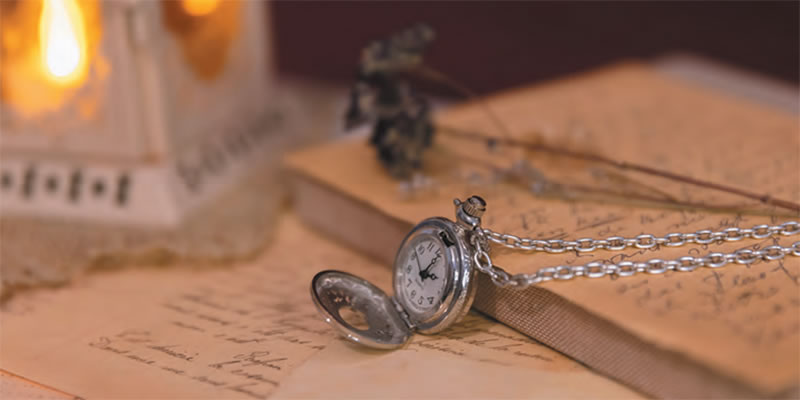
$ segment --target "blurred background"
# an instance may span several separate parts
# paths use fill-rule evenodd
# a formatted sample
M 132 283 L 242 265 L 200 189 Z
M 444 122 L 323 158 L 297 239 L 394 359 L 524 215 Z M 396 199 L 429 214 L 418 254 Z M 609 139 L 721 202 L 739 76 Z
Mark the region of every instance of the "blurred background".
M 749 80 L 734 73 L 715 83 L 729 65 L 762 77 L 759 84 L 733 89 L 797 112 L 800 49 L 799 2 L 414 2 L 177 0 L 173 1 L 31 0 L 0 0 L 0 208 L 4 222 L 0 227 L 6 250 L 0 256 L 4 275 L 0 299 L 7 297 L 11 288 L 61 283 L 94 262 L 97 255 L 112 254 L 129 263 L 151 262 L 144 256 L 161 250 L 179 260 L 185 257 L 210 261 L 244 257 L 261 249 L 272 225 L 272 215 L 282 197 L 272 179 L 284 154 L 295 148 L 327 140 L 342 134 L 344 113 L 364 46 L 415 23 L 425 22 L 435 30 L 437 37 L 425 54 L 427 64 L 482 94 L 556 78 L 627 59 L 654 61 L 657 67 L 700 77 L 704 84 L 731 87 Z M 664 64 L 664 56 L 690 53 L 694 60 L 710 60 L 715 68 L 684 62 Z M 462 100 L 451 91 L 431 84 L 422 86 L 445 100 Z
M 278 70 L 282 73 L 346 83 L 354 78 L 354 64 L 364 43 L 419 21 L 427 22 L 437 30 L 437 39 L 428 53 L 428 62 L 482 93 L 522 84 L 544 80 L 586 69 L 623 58 L 651 58 L 674 52 L 688 52 L 796 84 L 798 80 L 800 52 L 799 1 L 728 1 L 588 2 L 572 1 L 546 2 L 440 2 L 388 1 L 384 2 L 312 1 L 295 2 L 283 1 L 272 4 Z

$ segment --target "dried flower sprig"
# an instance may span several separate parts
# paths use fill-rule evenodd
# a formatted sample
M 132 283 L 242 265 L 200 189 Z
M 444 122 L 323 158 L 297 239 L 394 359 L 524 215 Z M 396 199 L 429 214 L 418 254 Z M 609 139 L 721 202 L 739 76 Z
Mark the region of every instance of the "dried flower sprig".
M 431 28 L 420 24 L 379 41 L 372 42 L 363 52 L 357 82 L 351 94 L 351 103 L 346 120 L 348 128 L 369 121 L 374 121 L 373 132 L 369 142 L 376 147 L 381 162 L 394 177 L 406 180 L 422 167 L 422 152 L 431 147 L 434 132 L 457 139 L 481 142 L 490 150 L 502 147 L 540 153 L 562 158 L 592 163 L 625 172 L 636 172 L 702 188 L 731 194 L 757 201 L 761 204 L 800 213 L 800 204 L 756 192 L 601 155 L 543 141 L 528 141 L 515 138 L 501 118 L 492 110 L 484 99 L 466 86 L 425 64 L 421 56 L 435 36 Z M 496 136 L 433 123 L 428 101 L 413 90 L 404 79 L 409 76 L 418 76 L 446 85 L 465 97 L 477 102 L 502 135 Z M 644 201 L 655 201 L 680 207 L 701 208 L 730 208 L 740 212 L 739 206 L 717 206 L 680 200 L 662 193 L 651 194 L 638 192 L 634 195 Z M 549 181 L 550 188 L 559 187 L 562 193 L 578 191 L 584 193 L 620 194 L 620 191 L 573 184 L 567 185 Z M 619 173 L 618 180 L 645 186 Z M 622 193 L 629 197 L 631 193 Z

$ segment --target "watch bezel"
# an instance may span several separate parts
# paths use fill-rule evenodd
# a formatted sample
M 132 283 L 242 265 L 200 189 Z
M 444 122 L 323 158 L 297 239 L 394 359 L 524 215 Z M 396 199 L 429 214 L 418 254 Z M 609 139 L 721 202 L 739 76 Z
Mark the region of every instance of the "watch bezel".
M 468 232 L 463 228 L 450 220 L 439 217 L 433 217 L 425 220 L 416 225 L 406 236 L 399 247 L 395 257 L 393 269 L 393 286 L 396 300 L 404 309 L 408 315 L 409 320 L 417 331 L 424 334 L 435 333 L 445 329 L 462 318 L 470 308 L 475 295 L 474 272 L 472 265 L 472 253 L 468 244 L 467 236 Z M 408 245 L 414 242 L 420 236 L 432 236 L 441 241 L 439 235 L 443 231 L 453 243 L 450 247 L 443 243 L 444 255 L 448 273 L 447 282 L 444 288 L 439 306 L 432 312 L 418 313 L 408 306 L 408 301 L 402 288 L 403 280 L 397 279 L 402 272 L 404 255 Z

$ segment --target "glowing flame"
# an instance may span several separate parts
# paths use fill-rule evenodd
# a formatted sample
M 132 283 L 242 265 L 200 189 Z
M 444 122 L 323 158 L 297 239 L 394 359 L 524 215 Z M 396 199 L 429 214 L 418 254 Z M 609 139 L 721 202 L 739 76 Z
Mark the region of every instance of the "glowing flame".
M 216 9 L 219 4 L 220 0 L 182 0 L 182 6 L 185 12 L 190 15 L 195 16 L 203 16 L 208 14 L 212 12 Z
M 87 65 L 86 39 L 83 16 L 76 0 L 44 0 L 39 27 L 39 34 L 43 65 L 48 76 L 55 82 L 65 85 L 72 85 L 81 82 L 86 73 Z

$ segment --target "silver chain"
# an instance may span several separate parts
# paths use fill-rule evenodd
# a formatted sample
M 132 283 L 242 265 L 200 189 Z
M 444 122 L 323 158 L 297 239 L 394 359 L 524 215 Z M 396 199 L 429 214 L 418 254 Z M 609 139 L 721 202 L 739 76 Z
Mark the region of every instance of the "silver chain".
M 745 239 L 764 239 L 780 235 L 785 236 L 800 234 L 800 222 L 790 221 L 779 225 L 758 225 L 745 229 L 734 227 L 719 231 L 701 230 L 691 233 L 670 233 L 661 237 L 645 234 L 630 238 L 616 236 L 603 239 L 582 238 L 574 241 L 533 239 L 495 232 L 479 226 L 475 228 L 472 243 L 476 250 L 473 259 L 477 269 L 489 275 L 495 284 L 500 286 L 522 288 L 552 280 L 567 280 L 579 277 L 598 278 L 611 275 L 626 277 L 641 272 L 652 274 L 661 274 L 672 270 L 685 272 L 694 270 L 700 267 L 719 268 L 729 263 L 750 264 L 760 260 L 765 261 L 779 260 L 788 255 L 800 257 L 800 241 L 794 243 L 789 247 L 774 245 L 758 250 L 742 249 L 729 253 L 712 252 L 702 257 L 686 256 L 671 260 L 653 259 L 643 262 L 624 261 L 617 263 L 593 262 L 582 265 L 571 266 L 565 265 L 543 268 L 531 274 L 510 274 L 493 264 L 488 252 L 488 242 L 496 243 L 515 250 L 561 253 L 568 251 L 587 252 L 602 249 L 617 251 L 632 247 L 640 249 L 649 249 L 659 245 L 675 247 L 691 243 L 708 244 L 715 242 L 733 242 Z
M 721 241 L 732 242 L 744 239 L 761 239 L 781 235 L 787 236 L 800 233 L 800 222 L 790 221 L 779 225 L 758 225 L 745 229 L 734 227 L 725 229 L 721 231 L 701 230 L 691 233 L 670 233 L 661 237 L 648 234 L 639 235 L 633 238 L 626 238 L 618 236 L 609 237 L 605 239 L 582 238 L 574 241 L 568 241 L 555 239 L 543 240 L 528 238 L 522 238 L 509 234 L 503 234 L 484 228 L 478 228 L 483 236 L 490 241 L 513 249 L 527 251 L 542 251 L 550 253 L 562 253 L 568 251 L 589 252 L 600 249 L 605 249 L 614 251 L 623 250 L 629 247 L 635 247 L 639 249 L 647 249 L 660 245 L 675 247 L 691 243 L 702 244 L 708 244 Z

